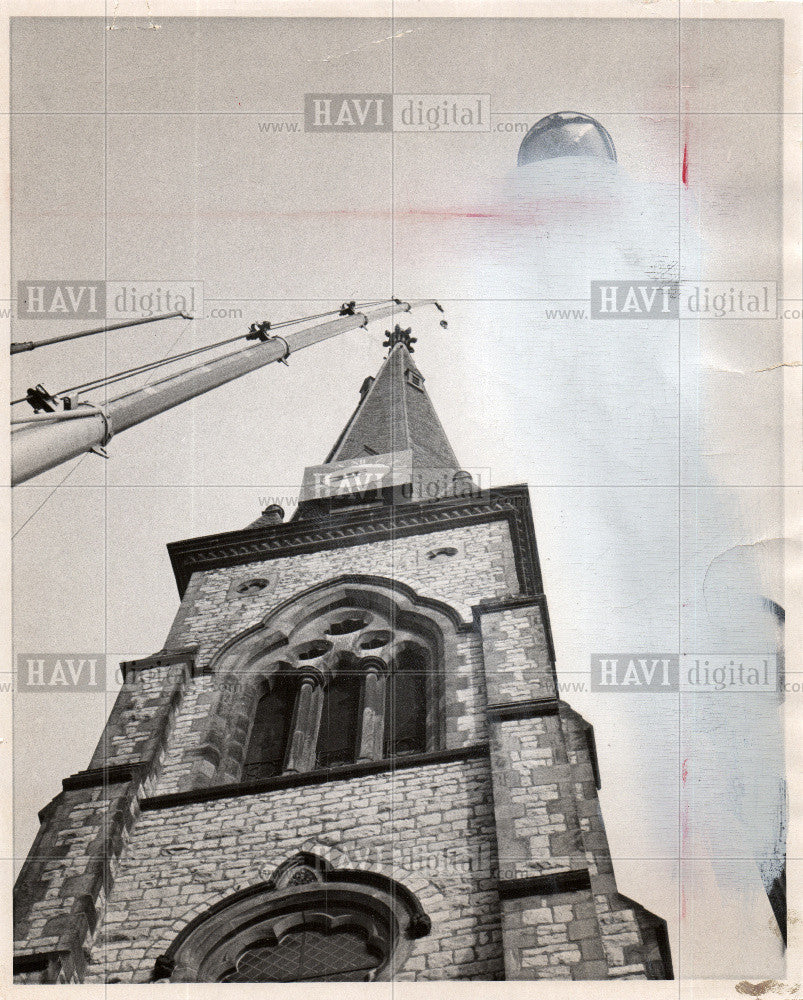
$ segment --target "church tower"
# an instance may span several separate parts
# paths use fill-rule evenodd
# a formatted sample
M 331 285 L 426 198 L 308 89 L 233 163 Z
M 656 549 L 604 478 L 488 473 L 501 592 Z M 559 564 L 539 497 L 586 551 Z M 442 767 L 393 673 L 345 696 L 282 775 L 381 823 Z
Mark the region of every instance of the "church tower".
M 244 530 L 180 541 L 168 546 L 182 602 L 162 651 L 123 665 L 125 681 L 88 769 L 64 779 L 62 792 L 40 812 L 41 828 L 15 888 L 16 981 L 23 983 L 671 979 L 665 922 L 618 892 L 597 797 L 599 777 L 592 727 L 558 697 L 552 640 L 526 485 L 487 489 L 460 468 L 413 358 L 411 331 L 395 327 L 386 344 L 390 351 L 376 378 L 365 379 L 355 411 L 323 465 L 307 468 L 297 511 L 290 520 L 275 506 Z

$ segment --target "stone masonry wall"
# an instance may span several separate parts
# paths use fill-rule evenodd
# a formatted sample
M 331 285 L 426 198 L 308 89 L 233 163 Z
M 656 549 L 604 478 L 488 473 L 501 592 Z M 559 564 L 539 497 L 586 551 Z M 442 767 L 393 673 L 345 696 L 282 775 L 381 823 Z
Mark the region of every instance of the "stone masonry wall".
M 62 791 L 41 813 L 42 825 L 15 887 L 14 908 L 14 952 L 18 958 L 48 954 L 51 979 L 45 981 L 74 982 L 82 980 L 86 959 L 84 946 L 88 936 L 95 930 L 105 905 L 107 887 L 112 883 L 118 861 L 137 813 L 137 799 L 145 789 L 135 781 L 124 779 L 117 782 L 111 780 L 103 786 L 69 788 Z M 40 973 L 15 975 L 15 982 L 40 982 Z
M 482 638 L 489 706 L 541 698 L 554 698 L 556 694 L 556 678 L 548 647 L 545 629 L 540 608 L 532 603 L 524 606 L 486 612 L 482 616 Z
M 415 893 L 432 921 L 431 933 L 413 942 L 397 980 L 661 978 L 668 967 L 662 954 L 661 921 L 617 890 L 597 796 L 593 735 L 587 723 L 558 699 L 541 598 L 521 597 L 507 521 L 493 522 L 196 572 L 190 580 L 163 652 L 141 665 L 133 681 L 121 692 L 90 767 L 103 770 L 75 776 L 48 809 L 38 844 L 59 859 L 40 871 L 32 859 L 20 892 L 19 952 L 35 960 L 44 951 L 70 952 L 61 979 L 81 979 L 87 957 L 86 982 L 145 983 L 160 956 L 188 922 L 234 892 L 268 881 L 278 866 L 301 850 L 316 853 L 340 868 L 357 868 L 393 877 Z M 328 580 L 351 573 L 388 577 L 456 609 L 466 625 L 475 624 L 444 637 L 446 673 L 438 707 L 444 750 L 474 749 L 461 760 L 441 759 L 397 769 L 310 782 L 194 801 L 148 801 L 148 797 L 192 790 L 194 765 L 217 693 L 216 678 L 205 672 L 216 652 L 288 599 Z M 244 597 L 237 592 L 239 584 L 257 576 L 268 585 Z M 20 972 L 18 982 L 35 981 L 40 973 Z M 122 773 L 139 764 L 128 786 Z M 95 784 L 103 774 L 103 796 Z
M 90 769 L 149 761 L 162 738 L 180 699 L 187 665 L 178 661 L 167 667 L 144 671 L 129 679 L 119 692 L 106 726 L 90 762 Z
M 514 595 L 519 592 L 514 557 L 507 522 L 495 521 L 485 524 L 435 531 L 428 533 L 197 572 L 193 575 L 164 649 L 198 645 L 197 665 L 202 671 L 215 651 L 227 640 L 254 625 L 285 600 L 325 580 L 349 573 L 384 576 L 408 585 L 421 596 L 442 600 L 456 608 L 467 622 L 472 619 L 471 607 L 481 601 Z M 255 594 L 241 598 L 232 587 L 232 583 L 254 577 L 269 579 L 269 586 Z M 435 554 L 442 549 L 456 549 L 455 555 Z
M 567 763 L 558 715 L 549 715 L 544 717 L 502 721 L 492 727 L 492 754 L 500 845 L 504 844 L 500 861 L 506 878 L 519 878 L 571 870 L 586 865 L 575 802 L 574 768 Z
M 471 620 L 471 606 L 484 599 L 505 597 L 518 592 L 513 553 L 506 521 L 452 529 L 375 543 L 194 573 L 165 648 L 197 646 L 196 669 L 203 670 L 220 646 L 261 619 L 284 600 L 324 580 L 347 572 L 386 575 L 415 589 L 419 595 L 440 599 L 458 608 L 466 620 Z M 442 710 L 444 748 L 457 749 L 487 738 L 485 719 L 486 697 L 481 645 L 477 635 L 461 635 L 446 679 Z M 162 794 L 192 788 L 193 754 L 203 743 L 209 706 L 214 697 L 214 680 L 200 675 L 187 685 L 164 757 L 157 793 Z M 255 577 L 269 580 L 269 587 L 245 598 L 236 594 L 235 583 Z
M 591 891 L 579 891 L 568 893 L 556 893 L 540 899 L 529 898 L 507 901 L 505 911 L 506 948 L 508 959 L 507 979 L 536 979 L 556 980 L 597 979 L 608 979 L 608 965 L 603 945 L 600 940 L 600 931 L 595 903 Z
M 549 656 L 545 630 L 538 601 L 522 602 L 497 610 L 489 607 L 480 617 L 488 699 L 493 788 L 501 883 L 513 887 L 502 899 L 502 920 L 507 979 L 539 979 L 664 978 L 665 970 L 659 946 L 660 921 L 637 904 L 618 893 L 597 795 L 592 730 L 585 720 L 557 698 L 554 669 Z
M 358 777 L 316 785 L 143 811 L 133 832 L 101 926 L 94 942 L 86 982 L 145 982 L 157 958 L 189 920 L 235 891 L 268 880 L 277 866 L 300 850 L 316 852 L 338 866 L 381 872 L 403 883 L 416 894 L 432 922 L 432 933 L 416 941 L 397 980 L 498 979 L 504 975 L 498 898 L 495 887 L 496 855 L 488 760 L 483 758 Z
M 186 789 L 192 751 L 204 729 L 215 693 L 213 679 L 201 672 L 220 645 L 256 622 L 285 599 L 328 578 L 349 573 L 384 575 L 408 584 L 424 596 L 442 599 L 457 607 L 466 620 L 471 621 L 471 607 L 483 599 L 503 597 L 519 589 L 507 523 L 502 521 L 402 538 L 209 571 L 193 575 L 166 646 L 172 653 L 156 658 L 166 665 L 136 670 L 121 692 L 90 764 L 90 769 L 145 764 L 145 795 Z M 88 867 L 83 842 L 74 839 L 73 828 L 85 808 L 111 810 L 111 803 L 95 803 L 97 789 L 82 791 L 75 803 L 76 817 L 59 818 L 75 793 L 64 793 L 43 834 L 49 837 L 64 833 L 49 870 L 22 879 L 17 901 L 18 927 L 17 954 L 32 954 L 56 945 L 55 922 L 76 923 L 75 946 L 79 949 L 88 924 L 82 917 L 83 931 L 78 932 L 70 886 Z M 457 749 L 486 739 L 484 674 L 479 636 L 464 632 L 453 637 L 449 676 L 441 707 L 446 748 Z M 237 581 L 255 576 L 268 577 L 271 586 L 253 596 L 242 598 L 235 591 Z M 88 896 L 77 905 L 90 907 L 91 926 L 106 900 Z M 314 804 L 323 794 L 318 786 L 291 793 Z M 137 816 L 137 824 L 167 822 L 168 814 L 154 812 Z M 490 962 L 489 941 L 480 937 L 473 944 L 486 950 L 475 961 Z M 126 864 L 136 858 L 125 849 Z M 347 816 L 351 810 L 347 801 L 341 808 Z M 423 975 L 429 966 L 410 970 Z M 95 834 L 86 826 L 85 833 L 90 840 Z M 194 658 L 189 651 L 200 646 Z

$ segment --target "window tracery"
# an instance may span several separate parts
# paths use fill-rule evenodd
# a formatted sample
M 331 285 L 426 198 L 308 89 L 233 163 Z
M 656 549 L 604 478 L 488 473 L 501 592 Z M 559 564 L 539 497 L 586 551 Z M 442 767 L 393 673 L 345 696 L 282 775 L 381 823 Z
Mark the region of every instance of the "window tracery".
M 375 761 L 438 749 L 445 721 L 442 711 L 443 666 L 462 620 L 458 613 L 441 602 L 419 597 L 405 584 L 379 577 L 346 576 L 323 582 L 285 601 L 263 619 L 226 643 L 211 661 L 217 689 L 185 788 L 239 782 Z
M 414 894 L 402 884 L 377 873 L 332 869 L 325 861 L 302 853 L 279 866 L 272 879 L 223 899 L 185 926 L 166 953 L 158 958 L 150 981 L 247 983 L 256 982 L 365 982 L 388 978 L 409 953 L 411 940 L 429 934 L 431 923 Z
M 264 665 L 265 672 L 274 677 L 255 705 L 242 774 L 243 781 L 268 777 L 287 771 L 299 771 L 348 765 L 361 760 L 373 760 L 427 751 L 427 718 L 435 664 L 434 650 L 417 636 L 372 611 L 349 608 L 315 618 L 300 629 L 274 663 Z M 290 720 L 295 718 L 295 733 L 290 732 Z

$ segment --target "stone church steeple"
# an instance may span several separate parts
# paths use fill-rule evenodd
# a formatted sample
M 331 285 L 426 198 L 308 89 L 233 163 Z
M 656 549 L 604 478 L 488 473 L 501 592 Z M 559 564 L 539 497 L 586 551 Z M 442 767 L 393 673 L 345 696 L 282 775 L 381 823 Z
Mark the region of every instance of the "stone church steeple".
M 397 327 L 388 337 L 389 354 L 375 379 L 364 382 L 356 410 L 324 463 L 307 469 L 297 513 L 287 522 L 277 506 L 243 530 L 178 541 L 167 546 L 181 601 L 162 650 L 121 666 L 125 680 L 88 768 L 64 779 L 62 791 L 40 813 L 42 827 L 15 889 L 15 978 L 18 983 L 266 982 L 661 979 L 672 978 L 665 922 L 618 891 L 597 795 L 601 778 L 591 726 L 559 697 L 553 642 L 526 485 L 479 490 L 458 464 L 413 358 L 411 332 Z
M 426 390 L 424 378 L 412 357 L 414 349 L 410 329 L 403 330 L 397 325 L 394 331 L 388 334 L 389 353 L 376 378 L 363 386 L 359 405 L 326 459 L 327 463 L 345 461 L 370 455 L 411 451 L 413 468 L 440 468 L 457 472 L 459 464 Z
M 429 397 L 423 376 L 412 357 L 416 338 L 398 324 L 387 335 L 388 354 L 376 377 L 367 377 L 361 387 L 357 406 L 322 465 L 306 468 L 298 517 L 318 517 L 322 511 L 328 516 L 334 509 L 363 502 L 369 497 L 397 503 L 452 495 L 470 476 L 462 471 L 443 427 Z

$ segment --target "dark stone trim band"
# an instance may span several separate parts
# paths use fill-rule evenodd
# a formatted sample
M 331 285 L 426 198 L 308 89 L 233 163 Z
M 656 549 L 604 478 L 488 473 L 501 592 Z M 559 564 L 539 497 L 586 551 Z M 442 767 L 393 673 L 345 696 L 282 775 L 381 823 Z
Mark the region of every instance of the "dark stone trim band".
M 70 790 L 126 783 L 135 779 L 146 770 L 147 765 L 144 761 L 139 763 L 124 764 L 85 770 L 76 773 L 62 780 L 62 786 L 64 790 Z
M 514 703 L 492 705 L 487 708 L 487 717 L 489 721 L 494 722 L 525 719 L 558 714 L 560 701 L 556 698 L 542 698 Z
M 14 955 L 12 965 L 12 972 L 13 976 L 34 973 L 40 973 L 42 977 L 41 984 L 54 984 L 60 981 L 74 983 L 73 975 L 79 980 L 84 974 L 86 963 L 86 956 L 82 953 L 78 954 L 68 949 L 57 948 L 46 951 Z
M 521 595 L 512 597 L 495 600 L 484 600 L 471 608 L 476 618 L 485 613 L 493 613 L 510 609 L 533 606 L 542 606 L 545 595 Z
M 41 984 L 74 983 L 82 981 L 86 969 L 87 955 L 82 949 L 57 947 L 46 951 L 13 955 L 12 972 L 14 976 L 40 972 L 42 976 Z
M 409 768 L 456 762 L 487 757 L 489 753 L 489 746 L 484 743 L 458 749 L 437 751 L 378 761 L 360 763 L 324 770 L 282 775 L 250 782 L 241 782 L 155 796 L 141 800 L 141 810 L 147 811 L 203 802 L 217 799 L 257 794 L 280 789 L 321 784 L 339 780 L 345 780 L 366 775 L 393 772 Z
M 23 974 L 45 970 L 51 960 L 69 954 L 67 951 L 55 952 L 50 951 L 19 955 L 13 956 L 13 975 Z
M 180 664 L 186 664 L 189 668 L 191 676 L 195 676 L 195 657 L 199 647 L 195 645 L 174 650 L 162 651 L 141 659 L 121 662 L 120 666 L 124 682 L 128 683 L 130 675 L 149 669 Z
M 499 880 L 497 888 L 501 899 L 515 899 L 540 895 L 551 895 L 591 889 L 590 875 L 588 869 L 576 870 L 510 880 Z

